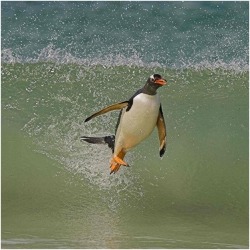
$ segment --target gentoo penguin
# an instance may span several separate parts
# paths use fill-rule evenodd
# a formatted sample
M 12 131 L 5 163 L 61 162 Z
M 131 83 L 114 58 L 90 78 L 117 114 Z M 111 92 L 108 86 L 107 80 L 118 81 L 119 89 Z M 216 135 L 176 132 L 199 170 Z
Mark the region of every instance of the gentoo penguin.
M 146 138 L 151 134 L 155 126 L 157 126 L 160 143 L 160 157 L 162 157 L 165 152 L 166 146 L 166 128 L 159 96 L 156 90 L 168 82 L 158 74 L 154 74 L 149 77 L 145 85 L 134 94 L 129 100 L 111 105 L 88 117 L 85 121 L 86 122 L 97 116 L 101 115 L 114 110 L 121 110 L 116 127 L 115 135 L 111 135 L 103 137 L 92 137 L 82 136 L 80 139 L 87 142 L 97 144 L 107 144 L 112 149 L 113 155 L 110 164 L 111 171 L 110 174 L 115 173 L 118 171 L 121 165 L 128 166 L 128 164 L 123 160 L 126 153 Z

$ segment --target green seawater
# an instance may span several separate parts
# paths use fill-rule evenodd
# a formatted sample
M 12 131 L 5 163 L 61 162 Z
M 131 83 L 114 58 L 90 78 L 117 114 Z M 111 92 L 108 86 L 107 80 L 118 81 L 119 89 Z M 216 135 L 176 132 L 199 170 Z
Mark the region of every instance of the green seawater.
M 45 62 L 31 63 L 2 63 L 2 70 L 2 190 L 2 248 L 211 248 L 248 248 L 249 227 L 248 222 L 248 181 L 249 123 L 248 110 L 249 104 L 248 93 L 249 71 L 209 67 L 174 69 L 163 67 L 142 67 L 121 65 L 116 66 Z M 84 119 L 98 110 L 113 103 L 126 100 L 145 83 L 146 78 L 153 73 L 162 74 L 168 81 L 168 85 L 159 89 L 162 105 L 167 127 L 167 149 L 163 159 L 159 158 L 157 131 L 141 144 L 126 155 L 126 160 L 131 164 L 130 168 L 123 167 L 116 175 L 109 175 L 109 161 L 112 152 L 104 145 L 92 145 L 79 142 L 80 135 L 106 135 L 114 133 L 116 122 L 119 112 L 113 112 L 96 118 L 84 125 Z

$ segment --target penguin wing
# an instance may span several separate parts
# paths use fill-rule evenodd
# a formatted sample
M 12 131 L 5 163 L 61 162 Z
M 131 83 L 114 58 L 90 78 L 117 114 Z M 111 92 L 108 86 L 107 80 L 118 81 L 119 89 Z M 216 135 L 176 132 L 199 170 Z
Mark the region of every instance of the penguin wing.
M 166 148 L 166 127 L 165 123 L 162 109 L 161 105 L 160 105 L 158 118 L 157 121 L 156 125 L 158 130 L 158 134 L 160 142 L 160 157 L 162 157 L 165 152 Z
M 97 112 L 85 119 L 85 122 L 87 122 L 93 118 L 100 115 L 104 114 L 111 111 L 116 110 L 122 109 L 127 106 L 128 106 L 129 102 L 128 101 L 124 101 L 124 102 L 114 104 L 107 107 Z

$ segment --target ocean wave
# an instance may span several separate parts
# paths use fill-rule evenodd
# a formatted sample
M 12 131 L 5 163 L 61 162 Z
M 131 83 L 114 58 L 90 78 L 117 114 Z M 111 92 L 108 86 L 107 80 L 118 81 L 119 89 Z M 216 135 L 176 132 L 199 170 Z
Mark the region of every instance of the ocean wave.
M 199 62 L 195 62 L 192 58 L 188 59 L 180 59 L 179 63 L 171 65 L 155 61 L 156 62 L 146 62 L 140 54 L 135 49 L 130 56 L 119 53 L 113 53 L 113 54 L 84 57 L 78 57 L 73 55 L 65 49 L 57 48 L 53 44 L 49 44 L 38 53 L 36 57 L 32 58 L 19 55 L 13 52 L 12 48 L 3 49 L 1 53 L 1 58 L 3 63 L 41 63 L 45 62 L 59 64 L 73 64 L 85 66 L 85 67 L 100 66 L 107 68 L 119 66 L 138 67 L 153 69 L 155 68 L 178 69 L 184 70 L 182 69 L 202 70 L 207 69 L 211 70 L 218 69 L 228 70 L 238 72 L 249 72 L 249 67 L 248 60 L 239 59 L 231 60 L 230 62 L 226 62 L 220 59 L 213 60 L 205 59 Z

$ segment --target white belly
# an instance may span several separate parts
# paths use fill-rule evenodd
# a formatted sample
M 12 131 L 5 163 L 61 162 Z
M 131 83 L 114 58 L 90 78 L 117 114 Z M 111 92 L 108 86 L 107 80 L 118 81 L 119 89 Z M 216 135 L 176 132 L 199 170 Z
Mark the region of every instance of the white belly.
M 160 101 L 158 94 L 154 95 L 147 95 L 142 93 L 138 95 L 133 99 L 133 104 L 130 110 L 126 113 L 126 108 L 123 109 L 122 114 L 116 135 L 115 150 L 115 154 L 118 153 L 122 149 L 127 150 L 135 146 L 151 134 L 153 130 L 156 125 L 157 119 L 159 113 Z

